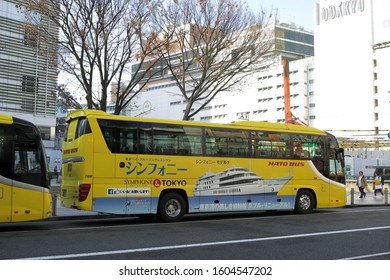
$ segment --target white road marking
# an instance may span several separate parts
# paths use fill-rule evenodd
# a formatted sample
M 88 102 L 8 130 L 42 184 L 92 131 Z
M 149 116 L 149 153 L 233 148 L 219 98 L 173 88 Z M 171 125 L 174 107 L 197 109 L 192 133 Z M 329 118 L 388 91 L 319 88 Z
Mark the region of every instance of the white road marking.
M 339 259 L 340 260 L 349 260 L 364 259 L 374 257 L 381 256 L 390 255 L 390 252 L 381 252 L 383 253 L 370 254 L 358 256 L 351 257 Z
M 23 258 L 19 259 L 26 260 L 39 260 L 60 259 L 64 259 L 77 258 L 120 254 L 145 252 L 167 250 L 182 249 L 199 247 L 214 246 L 230 244 L 234 244 L 256 242 L 279 240 L 288 239 L 308 237 L 317 236 L 321 236 L 339 234 L 360 232 L 390 229 L 390 226 L 383 226 L 379 227 L 361 228 L 356 229 L 342 230 L 321 232 L 301 234 L 257 238 L 225 241 L 211 242 L 188 244 L 166 246 L 145 248 L 131 249 L 108 251 L 97 252 L 83 253 L 60 255 L 44 256 L 39 257 Z
M 244 215 L 240 215 L 232 218 L 227 218 L 223 216 L 220 217 L 220 219 L 211 221 L 206 219 L 204 220 L 184 220 L 179 223 L 182 224 L 186 224 L 213 223 L 225 223 L 228 221 L 238 221 L 264 219 L 275 219 L 275 217 L 285 217 L 283 216 L 277 216 L 271 215 L 267 216 L 241 217 Z M 335 215 L 356 213 L 371 212 L 385 211 L 389 211 L 390 209 L 389 207 L 370 209 L 364 209 L 357 207 L 356 209 L 352 209 L 344 210 L 340 208 L 330 209 L 324 209 L 327 210 L 336 210 L 338 211 L 320 212 L 316 212 L 315 215 Z M 58 228 L 43 230 L 39 231 L 66 231 L 81 230 L 102 229 L 107 228 L 112 229 L 119 228 L 134 227 L 138 227 L 141 225 L 137 223 L 137 224 L 112 225 L 104 226 L 91 226 L 62 228 Z M 308 217 L 305 215 L 287 215 L 290 213 L 286 211 L 286 215 L 289 219 L 293 218 L 300 219 Z M 162 225 L 157 223 L 142 223 L 142 226 L 152 227 Z M 17 231 L 18 233 L 22 233 L 37 232 L 36 228 L 31 230 L 23 230 Z M 178 223 L 169 223 L 163 225 L 167 226 L 174 226 Z M 8 234 L 10 231 L 3 231 L 5 232 L 0 232 L 0 234 Z M 216 213 L 203 213 L 205 216 L 214 214 Z M 129 217 L 121 218 L 118 217 L 118 219 L 129 219 Z M 240 214 L 245 214 L 243 213 L 237 213 Z M 105 220 L 103 217 L 102 221 Z M 261 211 L 258 212 L 261 213 Z

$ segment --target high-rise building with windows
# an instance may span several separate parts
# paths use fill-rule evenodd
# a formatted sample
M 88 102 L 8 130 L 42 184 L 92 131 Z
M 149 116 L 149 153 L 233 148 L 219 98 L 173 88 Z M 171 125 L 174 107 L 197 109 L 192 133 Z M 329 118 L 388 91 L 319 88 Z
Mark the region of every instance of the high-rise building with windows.
M 290 61 L 291 107 L 293 114 L 307 123 L 313 118 L 312 113 L 313 106 L 308 100 L 313 91 L 311 82 L 313 69 L 314 41 L 313 33 L 305 30 L 301 27 L 297 27 L 293 24 L 279 23 L 273 23 L 268 27 L 272 35 L 273 47 L 269 55 L 275 57 L 274 62 L 271 66 L 260 69 L 233 90 L 219 93 L 210 103 L 194 116 L 193 120 L 224 123 L 245 119 L 263 121 L 284 122 L 284 95 L 282 57 L 287 57 Z M 171 78 L 169 71 L 161 71 L 149 81 L 137 98 L 138 107 L 131 110 L 131 114 L 139 116 L 175 119 L 182 119 L 186 103 L 175 83 Z
M 47 140 L 54 140 L 56 120 L 57 72 L 57 50 L 56 41 L 52 38 L 57 38 L 58 28 L 53 24 L 43 15 L 29 11 L 23 7 L 23 2 L 26 3 L 29 1 L 4 0 L 0 0 L 0 113 L 16 116 L 33 122 L 38 126 L 44 139 Z
M 319 0 L 315 7 L 315 29 L 313 34 L 291 24 L 276 24 L 274 29 L 275 37 L 275 46 L 274 53 L 294 59 L 301 58 L 290 62 L 290 75 L 291 107 L 293 115 L 314 127 L 330 131 L 340 138 L 349 138 L 351 142 L 362 143 L 356 147 L 367 147 L 376 148 L 389 145 L 390 120 L 390 1 L 386 0 Z M 255 73 L 246 79 L 246 83 L 233 91 L 221 94 L 199 113 L 195 116 L 195 120 L 215 122 L 230 122 L 241 118 L 266 121 L 284 121 L 284 105 L 282 67 L 280 63 Z M 181 118 L 185 104 L 179 93 L 174 82 L 169 80 L 169 73 L 162 73 L 161 78 L 157 76 L 140 96 L 138 115 L 167 118 Z

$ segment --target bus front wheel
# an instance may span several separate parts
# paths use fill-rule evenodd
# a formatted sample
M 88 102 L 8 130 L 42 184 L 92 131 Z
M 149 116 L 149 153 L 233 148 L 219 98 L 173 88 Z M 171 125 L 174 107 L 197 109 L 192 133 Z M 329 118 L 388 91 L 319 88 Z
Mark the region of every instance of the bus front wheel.
M 314 207 L 315 201 L 313 194 L 310 191 L 306 190 L 300 190 L 297 195 L 295 205 L 295 211 L 300 214 L 307 214 L 312 212 Z
M 186 203 L 184 199 L 180 194 L 174 193 L 166 193 L 161 199 L 159 203 L 158 210 L 158 219 L 164 222 L 175 222 L 179 221 L 184 217 L 186 208 Z

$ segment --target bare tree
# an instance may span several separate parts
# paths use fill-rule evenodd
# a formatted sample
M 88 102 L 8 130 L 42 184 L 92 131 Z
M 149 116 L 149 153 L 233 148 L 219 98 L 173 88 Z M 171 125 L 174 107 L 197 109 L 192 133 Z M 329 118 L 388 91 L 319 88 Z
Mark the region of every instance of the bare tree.
M 269 52 L 273 46 L 272 36 L 266 27 L 273 17 L 264 10 L 257 15 L 250 11 L 247 5 L 239 0 L 173 0 L 166 4 L 159 14 L 156 14 L 156 20 L 159 24 L 162 31 L 161 37 L 167 40 L 160 50 L 159 54 L 176 83 L 187 104 L 183 118 L 185 120 L 189 120 L 201 110 L 220 92 L 230 90 L 241 83 L 243 79 L 257 70 L 270 58 Z
M 156 42 L 157 35 L 154 33 L 156 29 L 151 20 L 151 15 L 160 5 L 160 0 L 31 0 L 27 8 L 47 15 L 60 28 L 59 43 L 59 66 L 61 70 L 75 77 L 82 87 L 85 93 L 88 108 L 94 108 L 106 111 L 109 94 L 109 88 L 114 81 L 118 85 L 112 93 L 115 97 L 115 114 L 119 114 L 122 109 L 126 107 L 142 88 L 138 87 L 140 79 L 149 80 L 154 76 L 150 74 L 157 60 L 145 62 L 146 58 L 152 56 L 155 49 L 164 42 L 160 40 Z M 134 67 L 131 74 L 131 63 L 136 63 L 138 67 Z
M 57 105 L 60 104 L 64 106 L 68 109 L 82 109 L 82 105 L 78 102 L 76 97 L 70 93 L 65 84 L 61 84 L 57 86 Z

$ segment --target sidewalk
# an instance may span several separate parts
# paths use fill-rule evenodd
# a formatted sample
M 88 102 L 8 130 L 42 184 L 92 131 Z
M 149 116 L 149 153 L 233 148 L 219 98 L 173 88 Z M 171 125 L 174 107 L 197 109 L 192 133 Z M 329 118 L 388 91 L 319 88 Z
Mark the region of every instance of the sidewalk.
M 384 189 L 383 191 L 384 195 L 378 194 L 375 196 L 373 190 L 365 190 L 366 194 L 366 198 L 360 198 L 360 192 L 355 187 L 352 192 L 352 188 L 347 188 L 347 206 L 355 207 L 356 206 L 374 206 L 385 205 L 389 206 L 389 194 L 388 190 Z
M 104 216 L 104 214 L 101 214 L 97 212 L 78 210 L 76 209 L 66 208 L 61 205 L 61 202 L 59 197 L 57 197 L 56 201 L 56 205 L 54 201 L 53 202 L 53 208 L 56 207 L 56 214 L 51 217 L 52 218 L 57 218 L 57 219 L 61 218 L 65 219 L 68 218 L 83 217 L 100 216 Z
M 53 213 L 50 219 L 65 219 L 82 218 L 86 218 L 110 216 L 107 214 L 103 214 L 96 212 L 79 210 L 75 209 L 67 208 L 61 205 L 60 196 L 60 186 L 56 179 L 51 179 L 51 189 L 53 201 Z

